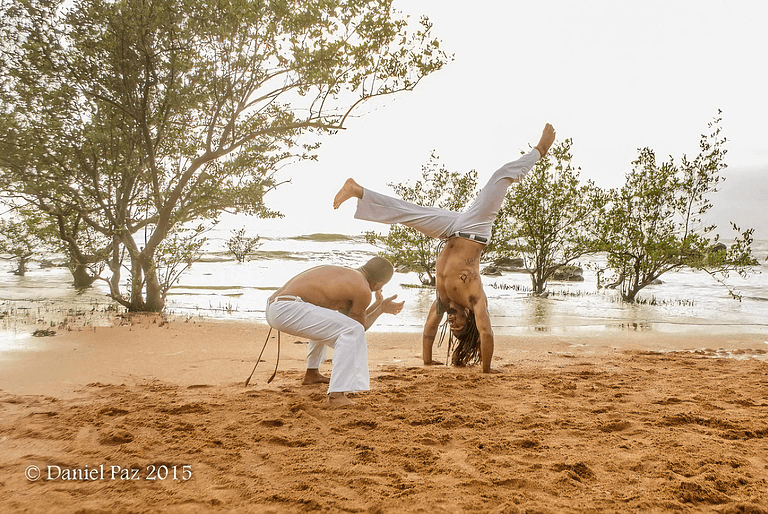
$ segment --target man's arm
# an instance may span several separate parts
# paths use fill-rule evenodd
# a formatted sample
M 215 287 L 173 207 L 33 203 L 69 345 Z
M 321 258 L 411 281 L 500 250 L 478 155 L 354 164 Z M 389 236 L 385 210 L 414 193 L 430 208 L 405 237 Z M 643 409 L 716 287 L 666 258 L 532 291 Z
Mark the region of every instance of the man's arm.
M 430 309 L 424 326 L 423 335 L 423 359 L 424 365 L 439 365 L 443 363 L 433 360 L 432 355 L 433 346 L 442 316 L 438 316 L 437 311 L 437 301 L 435 300 Z
M 381 314 L 398 314 L 403 308 L 404 302 L 393 302 L 397 295 L 384 299 L 380 291 L 377 291 L 376 299 L 373 304 L 369 307 L 370 297 L 370 291 L 363 295 L 362 293 L 355 296 L 352 301 L 352 305 L 347 315 L 353 319 L 361 323 L 366 331 L 371 327 Z
M 351 304 L 348 310 L 342 313 L 359 322 L 367 330 L 370 326 L 366 326 L 368 314 L 367 309 L 371 299 L 370 292 L 366 292 L 361 290 L 355 293 L 351 300 Z
M 494 335 L 492 329 L 489 312 L 487 306 L 487 299 L 483 293 L 474 306 L 475 321 L 480 337 L 480 345 L 483 373 L 491 373 L 491 362 L 494 350 Z
M 379 291 L 375 291 L 375 299 L 373 303 L 368 307 L 366 311 L 366 315 L 373 313 L 380 306 L 384 299 L 381 290 L 377 290 Z

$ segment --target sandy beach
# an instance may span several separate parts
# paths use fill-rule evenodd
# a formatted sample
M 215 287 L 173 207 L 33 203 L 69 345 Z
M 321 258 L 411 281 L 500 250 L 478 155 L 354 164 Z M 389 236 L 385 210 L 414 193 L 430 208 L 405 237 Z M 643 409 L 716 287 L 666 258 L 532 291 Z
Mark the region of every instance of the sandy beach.
M 3 512 L 112 513 L 199 512 L 291 513 L 296 512 L 435 513 L 671 512 L 768 513 L 768 367 L 765 334 L 686 335 L 623 331 L 563 336 L 543 333 L 497 337 L 494 368 L 501 373 L 484 376 L 478 367 L 421 366 L 419 333 L 368 333 L 371 391 L 354 395 L 355 406 L 333 409 L 324 406 L 325 386 L 301 386 L 307 342 L 283 334 L 277 377 L 268 385 L 277 358 L 277 341 L 271 341 L 248 387 L 244 387 L 269 328 L 255 323 L 195 319 L 133 318 L 108 327 L 83 327 L 32 340 L 25 347 L 0 353 L 0 504 Z M 320 371 L 330 373 L 330 361 Z

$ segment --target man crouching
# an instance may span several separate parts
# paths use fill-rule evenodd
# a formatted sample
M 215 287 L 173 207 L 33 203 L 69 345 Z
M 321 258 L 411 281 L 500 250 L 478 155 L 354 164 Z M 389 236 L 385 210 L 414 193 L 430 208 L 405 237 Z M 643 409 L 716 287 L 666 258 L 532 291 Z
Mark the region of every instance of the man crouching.
M 272 328 L 295 336 L 309 339 L 307 369 L 303 384 L 328 382 L 328 403 L 334 407 L 353 403 L 345 393 L 370 390 L 365 333 L 382 313 L 397 314 L 402 310 L 404 302 L 393 302 L 397 295 L 384 299 L 381 290 L 394 274 L 393 266 L 387 259 L 375 257 L 357 269 L 331 265 L 318 266 L 296 275 L 267 300 L 266 317 L 268 323 Z M 334 349 L 332 370 L 330 379 L 321 375 L 317 369 L 324 359 L 326 346 Z M 371 292 L 375 293 L 375 300 L 371 303 Z

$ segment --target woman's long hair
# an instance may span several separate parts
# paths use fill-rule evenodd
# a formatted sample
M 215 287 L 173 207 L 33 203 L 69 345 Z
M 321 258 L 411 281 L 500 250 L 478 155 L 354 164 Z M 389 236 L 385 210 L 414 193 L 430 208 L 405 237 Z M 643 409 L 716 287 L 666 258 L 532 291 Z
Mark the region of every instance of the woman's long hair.
M 475 315 L 473 311 L 467 311 L 467 322 L 464 329 L 460 334 L 456 336 L 451 332 L 447 321 L 443 324 L 438 345 L 441 345 L 447 331 L 449 340 L 448 347 L 448 354 L 451 358 L 452 364 L 456 366 L 476 365 L 481 359 L 479 330 L 476 325 Z

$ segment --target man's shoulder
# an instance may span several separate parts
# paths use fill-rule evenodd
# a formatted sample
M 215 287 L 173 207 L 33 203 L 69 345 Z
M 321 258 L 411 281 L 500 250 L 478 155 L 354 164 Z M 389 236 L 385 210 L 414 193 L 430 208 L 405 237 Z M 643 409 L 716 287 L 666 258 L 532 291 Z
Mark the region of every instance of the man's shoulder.
M 311 276 L 352 276 L 354 270 L 343 266 L 335 265 L 322 265 L 309 269 L 304 275 Z
M 359 282 L 360 281 L 365 281 L 365 277 L 363 275 L 359 270 L 343 266 L 335 265 L 325 265 L 325 271 L 326 273 L 335 275 L 342 278 L 346 280 Z
M 325 265 L 317 268 L 317 277 L 321 276 L 329 280 L 329 286 L 336 288 L 370 293 L 367 281 L 362 273 L 356 269 L 335 265 Z

